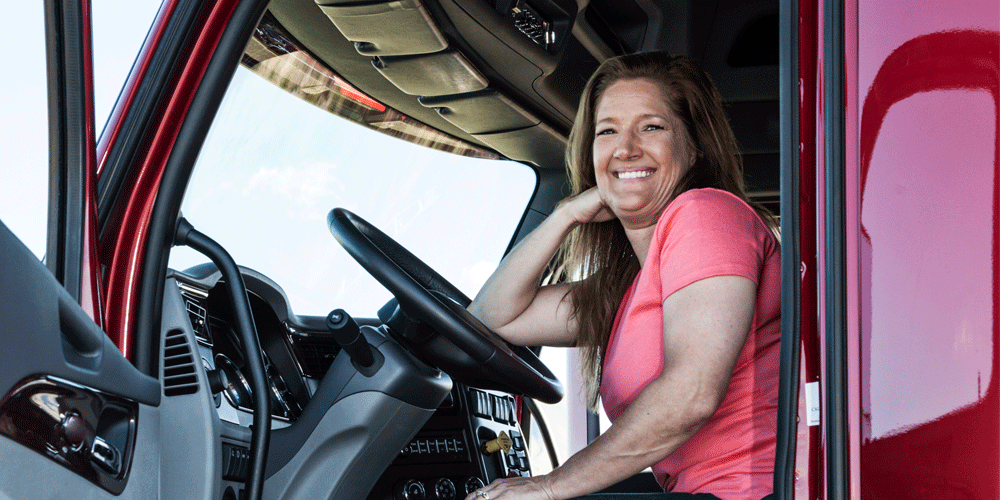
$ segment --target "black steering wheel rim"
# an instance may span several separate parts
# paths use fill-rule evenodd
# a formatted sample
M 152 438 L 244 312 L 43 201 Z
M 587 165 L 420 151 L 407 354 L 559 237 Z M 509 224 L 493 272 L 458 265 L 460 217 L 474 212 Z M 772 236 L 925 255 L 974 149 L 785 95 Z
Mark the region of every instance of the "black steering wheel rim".
M 564 393 L 561 383 L 529 348 L 509 345 L 465 309 L 472 301 L 449 282 L 394 240 L 360 217 L 342 208 L 337 208 L 328 213 L 327 222 L 333 236 L 358 263 L 395 296 L 401 307 L 407 314 L 424 322 L 472 359 L 481 375 L 495 383 L 493 387 L 512 393 L 520 394 L 547 403 L 555 403 L 561 400 Z

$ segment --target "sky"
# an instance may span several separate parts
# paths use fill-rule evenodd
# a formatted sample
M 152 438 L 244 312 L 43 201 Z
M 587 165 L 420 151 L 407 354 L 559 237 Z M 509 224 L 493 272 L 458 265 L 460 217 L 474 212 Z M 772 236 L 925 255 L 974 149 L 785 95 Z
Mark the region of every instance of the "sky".
M 6 18 L 17 20 L 6 24 L 5 39 L 18 41 L 17 50 L 11 50 L 5 55 L 6 72 L 0 87 L 0 167 L 0 218 L 39 258 L 44 254 L 47 212 L 48 148 L 45 42 L 43 1 L 9 2 L 5 6 Z M 100 133 L 160 4 L 154 0 L 92 0 L 96 130 Z
M 370 317 L 391 297 L 335 242 L 326 225 L 326 216 L 335 206 L 349 209 L 393 237 L 469 296 L 474 296 L 499 262 L 534 188 L 535 176 L 530 169 L 515 162 L 469 158 L 414 145 L 342 119 L 285 92 L 247 69 L 240 68 L 234 77 L 200 153 L 181 208 L 186 219 L 224 245 L 238 262 L 270 276 L 285 289 L 297 314 L 325 315 L 335 305 L 355 315 Z M 176 248 L 170 266 L 180 270 L 204 261 L 202 256 Z

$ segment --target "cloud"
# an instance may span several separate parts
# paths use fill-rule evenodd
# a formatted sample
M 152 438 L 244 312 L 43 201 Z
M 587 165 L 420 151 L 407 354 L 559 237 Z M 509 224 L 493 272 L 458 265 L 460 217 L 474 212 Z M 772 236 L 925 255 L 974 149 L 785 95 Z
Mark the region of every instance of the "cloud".
M 276 203 L 275 209 L 282 208 L 289 217 L 303 221 L 325 220 L 325 216 L 330 209 L 342 202 L 346 189 L 336 174 L 338 168 L 335 164 L 327 162 L 310 162 L 295 166 L 285 166 L 278 168 L 262 167 L 250 175 L 242 194 L 247 197 L 265 203 Z

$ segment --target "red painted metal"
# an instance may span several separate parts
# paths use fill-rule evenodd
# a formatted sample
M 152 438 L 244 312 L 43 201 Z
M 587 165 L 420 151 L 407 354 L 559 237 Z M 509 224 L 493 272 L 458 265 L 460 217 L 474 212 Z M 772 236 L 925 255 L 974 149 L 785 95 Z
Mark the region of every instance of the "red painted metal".
M 857 88 L 863 98 L 856 147 L 857 194 L 853 201 L 860 209 L 855 228 L 859 283 L 855 286 L 860 336 L 850 349 L 861 359 L 855 375 L 861 397 L 851 404 L 860 410 L 859 464 L 852 472 L 860 489 L 852 493 L 859 498 L 1000 498 L 1000 395 L 997 376 L 1000 359 L 1000 181 L 1000 151 L 997 140 L 1000 123 L 1000 12 L 995 1 L 966 2 L 961 9 L 928 0 L 911 2 L 860 2 L 858 13 Z
M 799 0 L 798 21 L 799 137 L 799 237 L 800 259 L 800 336 L 801 340 L 799 414 L 796 444 L 795 499 L 800 500 L 818 499 L 823 486 L 822 478 L 823 452 L 821 427 L 808 425 L 805 390 L 806 384 L 820 382 L 820 338 L 818 332 L 817 301 L 817 274 L 816 219 L 817 215 L 816 194 L 817 151 L 816 144 L 818 105 L 820 100 L 819 73 L 819 11 L 816 0 Z
M 826 267 L 825 186 L 824 182 L 826 163 L 825 153 L 826 143 L 825 129 L 826 113 L 824 102 L 825 18 L 824 1 L 816 0 L 815 30 L 818 41 L 815 54 L 816 93 L 814 97 L 815 101 L 815 120 L 816 132 L 814 140 L 815 162 L 812 174 L 815 180 L 814 191 L 813 219 L 803 220 L 803 224 L 814 223 L 814 233 L 810 235 L 803 231 L 801 236 L 803 240 L 814 239 L 816 255 L 815 288 L 816 299 L 814 311 L 803 309 L 801 315 L 814 314 L 816 319 L 816 330 L 817 357 L 815 358 L 818 369 L 817 377 L 820 381 L 819 391 L 821 414 L 821 423 L 818 427 L 820 445 L 816 452 L 820 466 L 809 472 L 818 472 L 816 476 L 809 478 L 810 488 L 814 495 L 811 499 L 827 499 L 826 455 L 830 444 L 827 439 L 828 433 L 828 410 L 826 402 L 827 387 L 826 382 L 826 329 L 825 312 Z
M 108 124 L 97 145 L 97 162 L 95 179 L 99 178 L 104 168 L 109 151 L 118 139 L 123 125 L 125 113 L 132 105 L 138 92 L 139 84 L 147 75 L 151 62 L 151 56 L 163 38 L 168 21 L 176 7 L 178 0 L 169 0 L 163 2 L 139 53 L 137 62 L 130 73 L 122 92 L 109 118 Z M 122 335 L 125 329 L 110 322 L 109 305 L 99 302 L 105 329 L 113 343 L 131 360 L 130 342 Z M 109 297 L 111 275 L 107 274 L 98 286 L 98 298 Z M 103 260 L 106 266 L 112 259 L 109 252 L 99 253 L 96 248 L 92 251 Z M 102 250 L 115 244 L 113 240 L 107 238 L 98 245 Z M 90 275 L 99 280 L 102 274 L 96 272 L 101 266 L 96 266 Z M 95 197 L 94 212 L 91 218 L 96 226 L 97 219 Z M 121 288 L 126 283 L 119 283 L 115 288 Z M 112 225 L 120 226 L 120 221 L 114 221 Z
M 101 175 L 107 160 L 107 156 L 112 146 L 117 140 L 123 125 L 123 118 L 126 110 L 130 108 L 136 97 L 140 81 L 144 79 L 151 63 L 151 56 L 162 39 L 169 19 L 176 7 L 178 0 L 168 0 L 163 2 L 154 20 L 137 58 L 137 63 L 133 68 L 126 81 L 121 94 L 108 120 L 110 125 L 102 135 L 97 147 L 97 156 L 99 160 L 97 167 L 97 177 Z
M 91 0 L 81 0 L 84 64 L 83 86 L 85 106 L 85 124 L 84 139 L 85 143 L 84 160 L 84 218 L 82 254 L 80 303 L 83 309 L 98 325 L 103 327 L 103 316 L 101 310 L 100 264 L 97 250 L 96 203 L 96 160 L 94 147 L 96 134 L 95 127 L 91 16 Z
M 861 411 L 859 405 L 850 403 L 861 400 L 860 366 L 861 362 L 857 349 L 852 346 L 858 346 L 861 333 L 860 323 L 859 276 L 864 263 L 859 259 L 859 237 L 857 228 L 860 220 L 860 205 L 858 201 L 859 182 L 858 159 L 858 49 L 858 0 L 845 0 L 844 5 L 844 107 L 845 183 L 844 187 L 845 271 L 846 294 L 845 298 L 846 326 L 847 400 L 847 430 L 848 434 L 847 451 L 848 494 L 856 499 L 860 490 L 860 431 Z
M 189 51 L 184 54 L 184 62 L 177 81 L 165 91 L 171 95 L 155 125 L 156 129 L 148 147 L 142 154 L 141 163 L 134 180 L 127 185 L 120 196 L 123 210 L 120 218 L 110 222 L 106 232 L 113 241 L 105 241 L 104 251 L 109 260 L 108 269 L 105 315 L 108 332 L 130 360 L 133 353 L 134 324 L 138 306 L 137 296 L 142 277 L 141 271 L 151 215 L 164 169 L 184 119 L 213 53 L 229 20 L 240 0 L 221 0 L 214 3 L 195 29 L 197 35 Z

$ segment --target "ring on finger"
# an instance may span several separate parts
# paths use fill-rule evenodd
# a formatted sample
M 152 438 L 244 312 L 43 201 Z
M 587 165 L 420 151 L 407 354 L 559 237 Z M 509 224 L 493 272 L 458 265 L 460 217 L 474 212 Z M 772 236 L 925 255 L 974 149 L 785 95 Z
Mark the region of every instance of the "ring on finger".
M 477 490 L 476 493 L 477 497 L 480 496 L 482 496 L 485 500 L 489 500 L 489 496 L 488 492 L 481 490 Z

